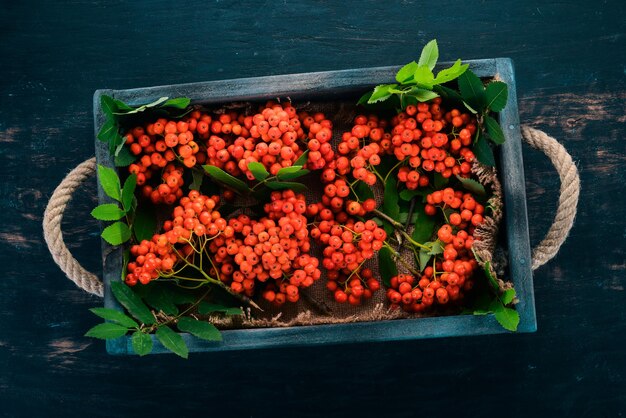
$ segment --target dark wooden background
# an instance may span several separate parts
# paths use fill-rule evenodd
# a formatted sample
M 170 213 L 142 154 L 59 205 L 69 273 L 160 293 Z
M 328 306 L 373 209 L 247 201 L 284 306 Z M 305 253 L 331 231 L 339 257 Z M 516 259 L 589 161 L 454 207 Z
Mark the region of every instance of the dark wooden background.
M 0 11 L 0 259 L 0 415 L 5 416 L 318 416 L 522 416 L 550 414 L 557 416 L 623 416 L 626 411 L 626 371 L 625 224 L 626 20 L 623 0 L 548 2 L 536 1 L 316 1 L 187 1 L 172 7 L 170 1 L 1 1 Z M 43 242 L 41 224 L 44 207 L 54 188 L 70 169 L 93 154 L 92 93 L 99 88 L 123 88 L 264 75 L 400 64 L 416 58 L 423 43 L 437 37 L 443 59 L 512 57 L 516 66 L 521 121 L 554 135 L 570 150 L 582 174 L 582 195 L 575 227 L 557 258 L 534 274 L 539 332 L 531 334 L 192 355 L 188 362 L 170 355 L 141 358 L 108 356 L 102 343 L 83 337 L 84 332 L 99 321 L 86 310 L 102 302 L 80 291 L 56 268 Z M 531 242 L 536 244 L 551 224 L 560 183 L 546 156 L 524 147 Z M 97 226 L 88 215 L 95 202 L 94 179 L 85 186 L 67 212 L 65 224 L 66 240 L 78 259 L 94 272 L 101 272 Z

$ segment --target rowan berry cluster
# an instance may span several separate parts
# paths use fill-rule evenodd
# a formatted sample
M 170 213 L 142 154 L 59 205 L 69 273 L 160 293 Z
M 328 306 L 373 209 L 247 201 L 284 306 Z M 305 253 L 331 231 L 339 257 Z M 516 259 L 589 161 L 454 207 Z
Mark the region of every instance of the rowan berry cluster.
M 441 99 L 436 98 L 430 102 L 407 106 L 406 110 L 393 117 L 390 123 L 374 115 L 366 116 L 360 115 L 355 118 L 352 130 L 343 134 L 342 141 L 337 148 L 340 155 L 350 157 L 349 163 L 354 170 L 352 175 L 372 186 L 376 181 L 372 168 L 380 163 L 380 157 L 385 154 L 393 154 L 397 160 L 408 162 L 399 169 L 398 178 L 409 189 L 429 186 L 430 180 L 426 174 L 433 171 L 439 173 L 446 179 L 456 174 L 467 178 L 471 171 L 471 163 L 475 158 L 470 148 L 472 137 L 476 130 L 476 121 L 469 113 L 462 113 L 457 109 L 446 112 L 440 107 Z M 340 175 L 349 171 L 345 160 L 337 159 L 337 168 Z
M 310 245 L 306 216 L 306 203 L 303 195 L 296 195 L 291 189 L 281 192 L 272 192 L 271 202 L 265 205 L 264 210 L 267 216 L 256 221 L 245 215 L 229 219 L 228 225 L 235 233 L 231 236 L 219 236 L 209 244 L 209 251 L 215 255 L 215 263 L 221 266 L 216 275 L 236 292 L 252 296 L 255 288 L 255 282 L 267 283 L 263 292 L 263 298 L 280 306 L 286 301 L 295 302 L 299 299 L 299 289 L 309 287 L 322 276 L 318 267 L 319 261 L 309 255 Z
M 228 234 L 226 221 L 215 208 L 219 203 L 219 196 L 207 197 L 192 189 L 187 196 L 180 199 L 179 206 L 175 207 L 172 213 L 172 219 L 165 221 L 163 228 L 165 232 L 161 234 L 155 234 L 151 241 L 143 240 L 140 244 L 131 246 L 130 252 L 134 259 L 128 263 L 128 273 L 125 280 L 127 284 L 134 285 L 138 282 L 145 284 L 156 279 L 163 273 L 167 274 L 172 272 L 174 267 L 181 258 L 189 257 L 195 250 L 192 241 L 194 237 L 203 237 L 212 238 L 221 233 Z
M 471 139 L 476 130 L 476 121 L 467 113 L 462 113 L 456 108 L 447 113 L 440 107 L 442 99 L 438 98 L 429 103 L 421 103 L 416 106 L 407 106 L 405 111 L 398 114 L 392 121 L 393 130 L 392 143 L 394 147 L 394 155 L 399 160 L 409 157 L 409 165 L 401 168 L 398 175 L 399 180 L 406 183 L 407 188 L 414 189 L 422 185 L 420 179 L 424 172 L 439 172 L 445 179 L 457 174 L 467 178 L 471 170 L 471 162 L 475 159 L 472 151 L 468 148 L 471 144 Z
M 464 292 L 470 291 L 474 284 L 472 275 L 478 265 L 471 251 L 474 240 L 473 234 L 475 227 L 483 222 L 484 207 L 473 198 L 472 194 L 448 188 L 426 195 L 427 203 L 425 211 L 429 215 L 436 215 L 438 208 L 447 213 L 447 222 L 440 227 L 437 232 L 437 237 L 444 245 L 442 254 L 435 257 L 433 264 L 426 267 L 418 279 L 410 275 L 399 275 L 391 279 L 391 286 L 387 292 L 387 297 L 394 307 L 402 306 L 405 311 L 414 312 L 421 312 L 433 304 L 445 305 L 450 301 L 456 301 L 464 298 Z
M 139 157 L 137 161 L 129 166 L 129 172 L 137 175 L 137 184 L 142 187 L 143 195 L 150 198 L 154 204 L 162 203 L 173 204 L 180 195 L 175 191 L 183 185 L 183 176 L 175 176 L 176 182 L 164 174 L 157 180 L 157 173 L 170 173 L 175 169 L 182 173 L 180 165 L 190 168 L 206 163 L 220 168 L 234 176 L 244 175 L 250 180 L 255 179 L 247 166 L 252 162 L 261 162 L 273 176 L 282 168 L 293 165 L 303 152 L 308 148 L 307 167 L 313 169 L 323 168 L 327 163 L 334 160 L 334 152 L 330 143 L 332 136 L 332 124 L 321 112 L 310 115 L 305 112 L 299 112 L 289 103 L 269 102 L 253 115 L 246 115 L 242 112 L 231 111 L 218 114 L 195 110 L 181 120 L 175 121 L 162 118 L 143 126 L 138 126 L 128 131 L 124 139 L 131 153 Z M 146 182 L 151 179 L 155 179 L 150 185 Z
M 358 221 L 348 216 L 346 212 L 341 212 L 335 216 L 329 209 L 322 209 L 319 214 L 321 221 L 311 229 L 311 236 L 323 245 L 323 252 L 322 265 L 327 271 L 328 282 L 327 286 L 330 291 L 334 292 L 335 300 L 341 303 L 347 301 L 354 305 L 360 304 L 362 295 L 367 298 L 380 287 L 377 280 L 372 277 L 371 270 L 363 268 L 363 264 L 368 260 L 374 257 L 376 251 L 380 250 L 386 237 L 385 231 L 372 220 Z M 359 284 L 362 288 L 357 287 L 355 291 L 350 290 Z M 344 294 L 353 298 L 344 298 Z M 360 290 L 370 290 L 364 293 Z M 323 215 L 330 213 L 330 217 Z
M 387 125 L 386 121 L 379 121 L 378 117 L 373 115 L 368 118 L 362 115 L 355 117 L 354 125 L 350 132 L 345 132 L 338 146 L 338 153 L 345 157 L 337 159 L 337 171 L 341 174 L 346 174 L 351 168 L 354 178 L 363 181 L 370 186 L 376 184 L 376 177 L 373 171 L 373 167 L 378 166 L 381 161 L 380 155 L 384 153 L 384 149 L 378 143 L 383 136 L 383 129 Z M 371 140 L 366 143 L 366 139 Z
M 367 268 L 363 268 L 348 274 L 345 270 L 339 271 L 334 271 L 329 274 L 329 280 L 326 288 L 332 292 L 336 302 L 341 303 L 348 303 L 354 306 L 360 306 L 363 299 L 370 299 L 375 291 L 380 289 L 380 282 L 374 278 L 371 269 Z

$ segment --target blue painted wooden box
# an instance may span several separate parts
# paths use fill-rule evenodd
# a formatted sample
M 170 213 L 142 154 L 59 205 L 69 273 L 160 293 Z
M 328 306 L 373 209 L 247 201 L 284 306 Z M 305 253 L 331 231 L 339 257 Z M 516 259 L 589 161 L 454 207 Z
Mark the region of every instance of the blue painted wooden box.
M 98 132 L 105 119 L 100 104 L 100 96 L 105 94 L 133 105 L 145 104 L 161 97 L 190 97 L 193 104 L 213 104 L 287 97 L 297 101 L 320 98 L 342 100 L 342 96 L 357 97 L 375 85 L 394 82 L 394 76 L 399 67 L 371 68 L 226 80 L 122 90 L 97 90 L 94 96 L 94 112 L 95 132 Z M 402 340 L 470 335 L 494 334 L 507 332 L 500 326 L 492 315 L 482 316 L 460 315 L 359 323 L 223 331 L 223 341 L 216 343 L 203 341 L 186 334 L 183 336 L 191 351 L 216 351 L 361 342 Z M 515 306 L 520 316 L 518 332 L 536 332 L 536 320 L 533 289 L 521 141 L 513 67 L 511 59 L 500 58 L 484 60 L 468 61 L 470 68 L 481 78 L 491 78 L 496 75 L 510 87 L 507 107 L 500 114 L 500 121 L 507 139 L 499 152 L 499 171 L 504 190 L 506 243 L 509 259 L 509 276 L 513 281 L 520 302 Z M 122 309 L 110 292 L 110 282 L 120 277 L 122 266 L 122 249 L 111 246 L 103 241 L 103 256 L 105 295 L 105 307 Z M 106 342 L 109 354 L 132 354 L 130 337 L 126 336 Z M 96 155 L 99 164 L 114 167 L 105 145 L 96 139 Z M 154 337 L 154 353 L 167 352 Z M 108 199 L 100 188 L 99 193 L 100 204 Z

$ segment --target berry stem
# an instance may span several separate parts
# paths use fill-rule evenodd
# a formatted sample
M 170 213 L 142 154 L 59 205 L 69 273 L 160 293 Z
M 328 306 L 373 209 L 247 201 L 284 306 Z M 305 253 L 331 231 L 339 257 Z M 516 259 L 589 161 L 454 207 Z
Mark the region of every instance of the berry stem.
M 388 221 L 390 223 L 399 231 L 401 235 L 405 238 L 413 245 L 426 250 L 430 251 L 432 249 L 425 245 L 419 243 L 414 240 L 408 235 L 404 229 L 404 225 L 385 214 L 381 211 L 375 208 L 374 213 Z
M 207 275 L 204 271 L 194 264 L 189 262 L 186 258 L 182 257 L 178 250 L 174 247 L 172 247 L 181 260 L 185 263 L 190 267 L 198 271 L 206 280 L 206 282 L 216 285 L 220 287 L 236 298 L 245 303 L 261 311 L 264 311 L 256 303 L 246 296 L 238 293 L 234 291 L 223 282 Z
M 395 249 L 385 241 L 384 246 L 389 249 L 394 257 L 395 261 L 399 261 L 403 266 L 415 276 L 417 277 L 421 276 L 421 272 L 415 270 L 415 268 L 405 261 L 399 252 L 395 250 Z

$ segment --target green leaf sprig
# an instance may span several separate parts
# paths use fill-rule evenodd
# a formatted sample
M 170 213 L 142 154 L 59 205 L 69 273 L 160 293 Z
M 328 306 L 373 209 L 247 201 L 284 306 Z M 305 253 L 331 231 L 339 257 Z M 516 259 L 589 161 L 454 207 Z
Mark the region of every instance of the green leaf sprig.
M 96 219 L 103 221 L 116 221 L 104 228 L 101 237 L 111 245 L 120 245 L 130 240 L 133 234 L 138 242 L 151 239 L 156 229 L 156 216 L 150 208 L 138 208 L 135 193 L 137 178 L 135 174 L 131 174 L 124 183 L 123 188 L 115 170 L 98 164 L 97 172 L 100 184 L 105 194 L 117 202 L 102 204 L 92 210 L 91 215 Z
M 179 333 L 175 332 L 174 328 L 181 332 L 186 332 L 206 341 L 217 342 L 223 340 L 220 332 L 214 325 L 207 321 L 185 315 L 197 308 L 198 313 L 202 315 L 210 314 L 239 315 L 243 314 L 241 309 L 205 302 L 208 291 L 199 297 L 191 298 L 187 295 L 181 298 L 182 294 L 176 292 L 165 291 L 162 287 L 152 286 L 150 290 L 143 290 L 143 299 L 125 284 L 119 281 L 111 282 L 111 289 L 114 296 L 126 310 L 128 314 L 110 308 L 91 308 L 91 312 L 107 321 L 97 325 L 88 330 L 85 336 L 101 339 L 115 339 L 131 333 L 131 344 L 134 352 L 141 356 L 148 354 L 153 350 L 153 340 L 151 333 L 166 348 L 181 357 L 187 358 L 189 350 L 185 341 Z M 181 304 L 187 305 L 183 311 L 177 307 Z
M 191 99 L 182 97 L 171 99 L 167 97 L 162 97 L 150 103 L 135 107 L 129 105 L 120 100 L 111 97 L 103 94 L 100 98 L 101 107 L 106 119 L 97 136 L 99 140 L 107 144 L 109 148 L 109 152 L 114 158 L 116 166 L 127 166 L 134 162 L 136 157 L 130 152 L 129 148 L 124 146 L 125 140 L 120 131 L 120 122 L 122 117 L 147 111 L 153 109 L 167 110 L 172 109 L 183 111 L 188 108 Z
M 492 148 L 487 141 L 488 140 L 497 145 L 503 144 L 505 140 L 504 133 L 497 120 L 493 117 L 493 113 L 498 113 L 504 109 L 508 100 L 508 85 L 502 81 L 492 80 L 485 87 L 479 77 L 474 74 L 471 70 L 467 70 L 459 77 L 458 82 L 460 94 L 465 107 L 476 116 L 478 124 L 474 141 L 473 151 L 479 161 L 484 164 L 490 166 L 495 166 L 495 159 Z
M 385 101 L 394 96 L 398 97 L 402 109 L 410 104 L 429 101 L 439 96 L 438 92 L 434 91 L 435 87 L 454 80 L 463 74 L 468 69 L 468 64 L 462 64 L 460 58 L 450 67 L 439 71 L 436 76 L 433 72 L 439 57 L 438 45 L 436 40 L 432 40 L 425 45 L 417 62 L 413 61 L 403 66 L 396 74 L 396 83 L 377 85 L 373 91 L 367 93 L 359 99 L 359 104 L 373 104 Z

